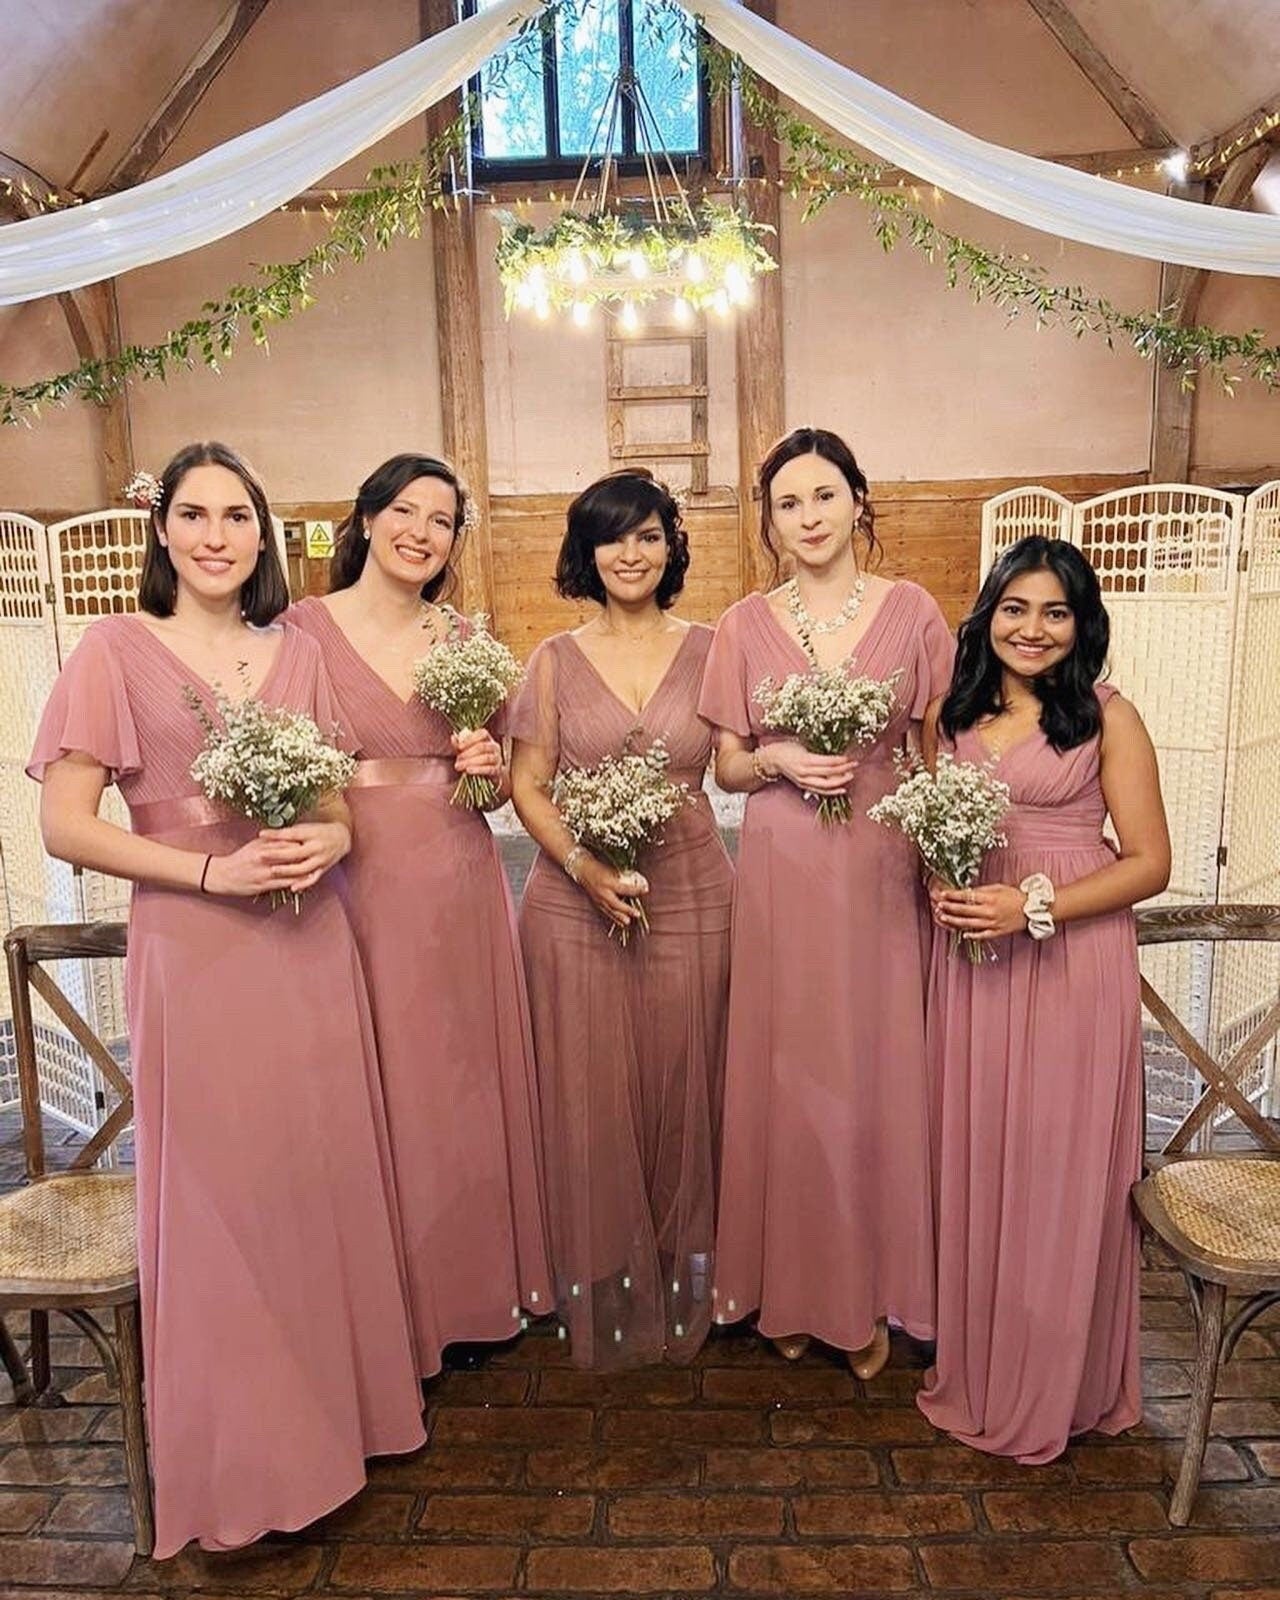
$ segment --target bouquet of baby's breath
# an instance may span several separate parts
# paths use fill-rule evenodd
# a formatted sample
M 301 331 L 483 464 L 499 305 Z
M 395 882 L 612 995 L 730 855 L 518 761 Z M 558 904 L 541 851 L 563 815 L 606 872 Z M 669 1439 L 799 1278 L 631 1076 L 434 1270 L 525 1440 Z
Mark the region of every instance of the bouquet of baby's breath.
M 757 686 L 754 696 L 766 727 L 794 735 L 811 753 L 841 755 L 853 744 L 869 745 L 887 725 L 892 715 L 897 674 L 885 680 L 850 675 L 842 666 L 789 675 L 779 686 L 768 676 Z M 842 824 L 852 816 L 847 794 L 820 795 L 817 808 L 818 820 L 825 824 Z
M 222 725 L 215 722 L 196 691 L 188 685 L 183 692 L 205 731 L 206 743 L 191 765 L 190 773 L 208 798 L 222 802 L 264 828 L 288 827 L 311 810 L 322 797 L 345 787 L 356 771 L 355 759 L 335 747 L 309 715 L 266 704 L 251 695 L 234 702 L 219 689 L 214 694 Z M 279 890 L 272 895 L 273 905 L 292 898 L 295 912 L 300 908 L 299 895 Z
M 897 789 L 872 806 L 867 814 L 874 821 L 899 828 L 916 846 L 927 868 L 953 888 L 966 889 L 976 882 L 985 852 L 1006 842 L 999 828 L 1010 802 L 1009 786 L 996 778 L 990 766 L 956 761 L 944 752 L 937 757 L 935 771 L 931 773 L 918 758 L 896 759 L 901 781 Z M 952 954 L 962 941 L 970 960 L 979 965 L 990 953 L 986 945 L 952 931 Z
M 520 665 L 510 650 L 487 631 L 485 615 L 473 617 L 473 631 L 463 638 L 455 630 L 413 665 L 414 691 L 423 704 L 443 715 L 457 733 L 481 729 L 503 704 L 521 676 Z M 491 778 L 467 773 L 461 777 L 452 794 L 452 803 L 475 809 L 486 809 L 497 801 L 499 790 Z
M 565 769 L 556 778 L 551 796 L 574 840 L 622 872 L 634 871 L 645 847 L 661 842 L 660 829 L 692 799 L 687 784 L 672 782 L 665 773 L 670 758 L 663 742 L 657 739 L 647 751 L 607 757 L 592 768 Z M 633 898 L 642 931 L 648 931 L 648 922 L 641 899 Z M 610 927 L 610 937 L 616 933 L 625 947 L 630 929 Z

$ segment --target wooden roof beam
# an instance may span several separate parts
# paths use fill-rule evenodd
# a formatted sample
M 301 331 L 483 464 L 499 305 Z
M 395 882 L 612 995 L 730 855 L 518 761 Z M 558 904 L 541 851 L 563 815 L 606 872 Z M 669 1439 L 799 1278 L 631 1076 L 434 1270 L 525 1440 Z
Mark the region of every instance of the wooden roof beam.
M 1226 165 L 1259 144 L 1280 139 L 1280 94 L 1272 97 L 1222 133 L 1196 144 L 1189 152 L 1192 170 L 1198 175 L 1212 176 L 1215 169 Z
M 1177 143 L 1155 112 L 1135 89 L 1124 79 L 1085 31 L 1064 0 L 1027 0 L 1033 9 L 1096 89 L 1130 130 L 1136 140 L 1144 147 L 1171 146 Z
M 235 0 L 127 152 L 120 159 L 97 192 L 106 194 L 131 187 L 148 177 L 268 3 L 268 0 Z

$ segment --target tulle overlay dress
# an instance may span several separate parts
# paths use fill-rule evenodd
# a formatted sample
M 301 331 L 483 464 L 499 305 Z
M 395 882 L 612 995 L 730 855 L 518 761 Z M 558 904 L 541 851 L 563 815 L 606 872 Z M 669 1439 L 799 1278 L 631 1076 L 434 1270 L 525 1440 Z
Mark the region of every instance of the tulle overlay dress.
M 972 1447 L 1038 1464 L 1061 1454 L 1072 1434 L 1094 1429 L 1115 1434 L 1140 1420 L 1138 1228 L 1129 1203 L 1129 1188 L 1141 1173 L 1143 1071 L 1138 959 L 1132 914 L 1125 911 L 1068 922 L 1043 943 L 1021 935 L 995 942 L 996 961 L 977 967 L 936 941 L 930 995 L 930 1056 L 939 1086 L 938 1138 L 939 1274 L 938 1355 L 918 1404 L 933 1423 Z M 1058 887 L 1081 878 L 1116 859 L 1102 836 L 1105 806 L 1099 783 L 1099 739 L 1059 755 L 1038 730 L 1002 755 L 996 774 L 1011 786 L 1013 804 L 1004 828 L 1009 843 L 985 861 L 981 881 L 1016 884 L 1043 871 Z M 955 743 L 959 760 L 989 760 L 979 733 L 966 729 Z
M 695 710 L 711 630 L 691 625 L 661 683 L 639 715 L 613 694 L 570 634 L 557 635 L 537 648 L 509 720 L 513 735 L 542 747 L 562 768 L 590 766 L 629 747 L 641 752 L 660 737 L 670 753 L 669 776 L 686 781 L 697 799 L 665 827 L 663 841 L 641 857 L 650 930 L 621 946 L 583 892 L 541 852 L 530 873 L 521 907 L 521 933 L 531 1002 L 542 1106 L 556 1296 L 577 1365 L 607 1367 L 692 1359 L 706 1336 L 710 1317 L 733 871 L 701 786 L 710 751 L 710 734 Z
M 439 1372 L 444 1347 L 454 1341 L 503 1341 L 520 1330 L 522 1307 L 537 1315 L 553 1309 L 546 1247 L 533 1055 L 512 902 L 492 832 L 483 813 L 450 804 L 457 777 L 448 722 L 412 697 L 404 701 L 361 657 L 322 602 L 310 598 L 293 607 L 288 616 L 318 641 L 336 697 L 345 743 L 360 757 L 356 779 L 347 794 L 354 822 L 354 847 L 346 863 L 350 909 L 372 1004 L 408 1268 L 411 1312 L 419 1372 Z
M 897 680 L 895 714 L 876 743 L 864 751 L 849 793 L 854 815 L 845 825 L 823 826 L 799 789 L 781 778 L 748 796 L 738 853 L 716 1282 L 716 1318 L 729 1323 L 757 1312 L 760 1331 L 773 1338 L 806 1333 L 849 1351 L 870 1342 L 877 1317 L 889 1315 L 917 1337 L 931 1337 L 934 1323 L 934 1241 L 923 1001 L 931 932 L 914 850 L 902 836 L 865 818 L 867 808 L 897 785 L 892 756 L 950 678 L 954 645 L 938 606 L 921 587 L 899 581 L 872 615 L 847 667 L 858 675 Z M 699 705 L 704 718 L 744 739 L 767 743 L 783 736 L 764 729 L 754 695 L 762 679 L 806 672 L 812 665 L 758 593 L 738 602 L 720 619 Z
M 361 1489 L 368 1455 L 411 1450 L 423 1441 L 367 996 L 335 869 L 303 897 L 300 914 L 262 902 L 138 885 L 132 898 L 126 982 L 136 1117 L 137 1205 L 148 1428 L 155 1489 L 156 1556 L 170 1556 L 193 1538 L 212 1550 L 243 1545 L 270 1529 L 299 1529 Z M 137 617 L 120 615 L 94 623 L 66 664 L 46 708 L 29 768 L 34 778 L 66 752 L 86 752 L 108 769 L 129 806 L 134 830 L 179 847 L 225 855 L 255 835 L 254 824 L 217 816 L 188 773 L 205 736 L 182 691 L 194 686 L 213 712 L 212 692 Z M 335 714 L 317 650 L 305 635 L 287 626 L 259 697 L 332 723 Z

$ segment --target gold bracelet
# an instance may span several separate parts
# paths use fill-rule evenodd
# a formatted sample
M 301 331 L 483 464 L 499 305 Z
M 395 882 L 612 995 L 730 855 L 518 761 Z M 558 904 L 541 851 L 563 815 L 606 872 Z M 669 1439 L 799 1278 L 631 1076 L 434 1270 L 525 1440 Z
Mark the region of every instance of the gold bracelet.
M 755 746 L 751 753 L 751 764 L 753 774 L 757 780 L 763 784 L 769 784 L 778 780 L 779 773 L 775 771 L 771 772 L 765 770 L 762 760 L 762 750 L 760 746 Z

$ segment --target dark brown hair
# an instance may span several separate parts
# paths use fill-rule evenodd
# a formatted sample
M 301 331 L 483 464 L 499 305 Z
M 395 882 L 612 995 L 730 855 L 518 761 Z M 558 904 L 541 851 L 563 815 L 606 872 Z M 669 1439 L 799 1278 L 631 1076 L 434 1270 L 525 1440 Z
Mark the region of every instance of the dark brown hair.
M 826 429 L 802 427 L 795 429 L 775 442 L 766 455 L 759 469 L 760 501 L 760 537 L 773 562 L 775 576 L 780 570 L 780 554 L 773 542 L 770 518 L 770 494 L 772 481 L 784 465 L 801 456 L 815 454 L 837 467 L 845 478 L 855 499 L 861 499 L 861 511 L 853 529 L 867 540 L 869 561 L 879 562 L 882 548 L 874 532 L 875 511 L 870 499 L 868 482 L 850 448 L 840 436 Z
M 255 567 L 240 590 L 240 609 L 245 621 L 263 627 L 284 611 L 289 602 L 288 586 L 276 545 L 271 515 L 265 492 L 255 473 L 236 452 L 218 441 L 202 441 L 186 445 L 171 458 L 160 479 L 160 497 L 152 509 L 139 584 L 138 606 L 158 618 L 173 615 L 177 592 L 177 573 L 167 549 L 160 540 L 171 504 L 186 474 L 201 465 L 218 465 L 233 473 L 242 482 L 257 520 L 261 546 Z
M 442 459 L 414 453 L 403 453 L 386 460 L 369 475 L 359 487 L 353 508 L 335 532 L 335 548 L 329 570 L 330 593 L 352 586 L 359 579 L 367 559 L 369 544 L 364 536 L 366 523 L 397 499 L 410 483 L 420 478 L 436 478 L 455 490 L 454 536 L 446 566 L 421 586 L 421 597 L 431 603 L 452 593 L 456 583 L 454 563 L 460 549 L 466 520 L 468 499 L 466 488 L 453 467 Z
M 668 488 L 643 467 L 611 473 L 591 484 L 572 501 L 568 509 L 567 526 L 558 557 L 554 582 L 557 592 L 566 599 L 588 599 L 604 605 L 607 594 L 594 559 L 598 546 L 620 540 L 656 512 L 662 524 L 667 545 L 667 563 L 653 598 L 660 609 L 669 609 L 682 589 L 690 560 L 687 535 L 683 526 L 680 508 Z

